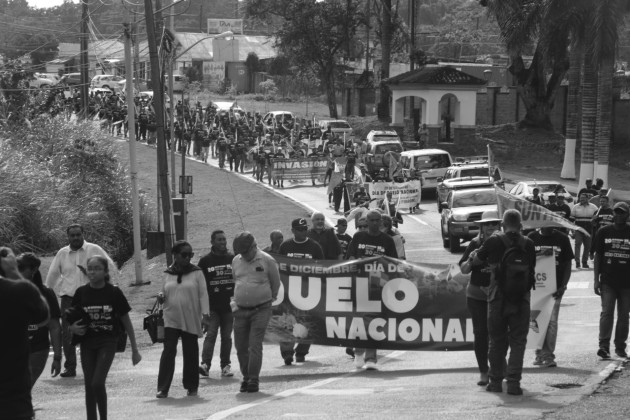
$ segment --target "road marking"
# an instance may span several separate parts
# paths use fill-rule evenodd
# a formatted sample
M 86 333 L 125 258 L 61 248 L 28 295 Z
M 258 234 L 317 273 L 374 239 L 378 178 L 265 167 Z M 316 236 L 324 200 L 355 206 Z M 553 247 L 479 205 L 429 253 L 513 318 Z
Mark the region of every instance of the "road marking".
M 295 388 L 286 390 L 273 395 L 272 396 L 252 403 L 244 404 L 225 410 L 216 413 L 207 418 L 206 420 L 219 420 L 224 419 L 232 415 L 249 409 L 261 405 L 274 401 L 292 396 L 299 393 L 307 393 L 311 390 L 337 381 L 363 371 L 364 370 L 354 370 L 336 377 L 330 378 L 299 388 Z M 380 358 L 381 364 L 384 364 L 391 360 L 396 358 L 405 353 L 405 351 L 395 351 Z
M 596 295 L 592 294 L 594 295 L 590 295 L 572 296 L 563 296 L 563 300 L 568 299 L 600 299 L 600 296 Z
M 569 282 L 567 285 L 567 289 L 587 289 L 589 286 L 590 282 Z
M 424 221 L 420 219 L 416 216 L 410 215 L 407 216 L 413 219 L 419 223 L 426 226 L 429 226 L 429 224 Z
M 600 378 L 601 377 L 606 377 L 610 376 L 615 369 L 617 369 L 617 368 L 619 364 L 618 362 L 613 362 L 609 364 L 599 373 Z

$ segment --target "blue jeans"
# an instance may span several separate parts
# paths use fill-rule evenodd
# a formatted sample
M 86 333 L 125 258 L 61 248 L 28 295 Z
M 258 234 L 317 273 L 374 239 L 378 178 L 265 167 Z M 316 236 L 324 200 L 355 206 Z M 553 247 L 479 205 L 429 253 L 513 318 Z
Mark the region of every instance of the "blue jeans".
M 219 329 L 221 333 L 220 356 L 220 365 L 222 370 L 226 365 L 231 365 L 230 355 L 232 347 L 233 316 L 232 312 L 220 312 L 210 311 L 210 323 L 207 330 L 206 336 L 203 343 L 202 354 L 202 362 L 210 367 L 213 355 L 215 345 Z
M 468 310 L 471 315 L 472 319 L 474 338 L 474 350 L 480 373 L 487 373 L 489 369 L 488 366 L 488 351 L 489 347 L 488 328 L 488 302 L 467 297 L 467 304 Z
M 505 358 L 509 347 L 510 353 L 507 365 L 506 376 L 508 382 L 521 382 L 523 359 L 529 330 L 530 312 L 530 302 L 524 299 L 519 303 L 509 303 L 502 298 L 498 290 L 495 299 L 488 304 L 488 331 L 490 339 L 489 348 L 489 355 L 490 369 L 489 376 L 492 382 L 499 382 L 503 380 Z
M 583 244 L 583 250 L 581 260 L 583 264 L 587 264 L 591 245 L 591 237 L 585 235 L 579 231 L 575 231 L 575 243 L 574 250 L 575 258 L 576 262 L 579 262 L 580 255 L 580 251 Z
M 616 349 L 625 350 L 626 346 L 626 341 L 628 337 L 629 325 L 630 295 L 630 289 L 618 289 L 602 283 L 601 294 L 601 299 L 602 311 L 600 316 L 599 337 L 599 348 L 610 350 L 610 342 L 613 328 L 615 305 L 617 305 L 617 320 L 614 343 Z
M 258 383 L 260 372 L 262 366 L 263 346 L 263 341 L 267 326 L 271 317 L 271 303 L 252 309 L 245 309 L 241 308 L 233 313 L 234 317 L 234 339 L 241 372 L 243 376 L 243 381 L 249 383 Z
M 536 350 L 536 356 L 543 360 L 555 361 L 555 354 L 554 354 L 556 345 L 558 330 L 559 311 L 561 304 L 561 297 L 555 300 L 548 326 L 542 349 Z

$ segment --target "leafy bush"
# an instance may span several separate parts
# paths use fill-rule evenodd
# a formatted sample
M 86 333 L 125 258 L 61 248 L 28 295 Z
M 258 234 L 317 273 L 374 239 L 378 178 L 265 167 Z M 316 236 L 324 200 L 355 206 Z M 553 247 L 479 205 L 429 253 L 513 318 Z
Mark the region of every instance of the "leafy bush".
M 31 127 L 7 128 L 0 136 L 5 139 L 0 146 L 0 243 L 11 247 L 17 252 L 29 250 L 52 253 L 67 244 L 65 229 L 70 223 L 80 223 L 86 228 L 86 240 L 101 245 L 120 266 L 133 255 L 131 186 L 126 168 L 118 162 L 111 139 L 91 122 L 73 123 L 60 118 L 51 119 L 42 117 L 32 121 Z M 145 238 L 147 230 L 152 230 L 156 220 L 141 196 L 141 236 Z

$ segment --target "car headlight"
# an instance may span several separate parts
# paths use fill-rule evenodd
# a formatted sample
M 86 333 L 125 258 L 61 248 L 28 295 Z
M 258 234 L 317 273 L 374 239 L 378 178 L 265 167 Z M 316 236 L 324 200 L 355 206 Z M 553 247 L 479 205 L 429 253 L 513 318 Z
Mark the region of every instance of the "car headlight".
M 458 214 L 454 213 L 452 216 L 454 221 L 466 221 L 468 217 L 468 215 L 466 214 Z

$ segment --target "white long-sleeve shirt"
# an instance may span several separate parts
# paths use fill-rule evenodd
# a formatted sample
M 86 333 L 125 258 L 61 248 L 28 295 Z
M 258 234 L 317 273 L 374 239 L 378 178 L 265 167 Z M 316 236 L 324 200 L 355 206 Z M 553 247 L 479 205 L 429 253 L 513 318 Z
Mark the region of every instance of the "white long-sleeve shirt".
M 66 296 L 73 297 L 77 288 L 89 282 L 88 277 L 77 267 L 80 266 L 87 270 L 87 260 L 93 256 L 100 255 L 106 257 L 108 261 L 110 280 L 113 284 L 118 277 L 118 270 L 115 264 L 104 250 L 98 245 L 84 241 L 82 247 L 75 251 L 71 249 L 69 245 L 62 248 L 58 251 L 50 266 L 46 279 L 46 285 L 56 291 L 59 296 Z

